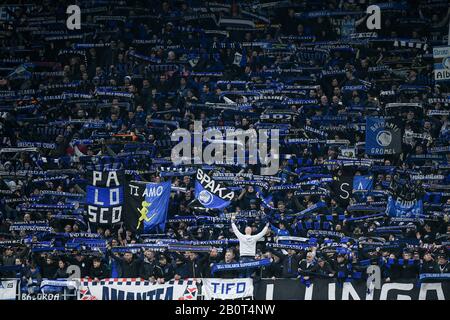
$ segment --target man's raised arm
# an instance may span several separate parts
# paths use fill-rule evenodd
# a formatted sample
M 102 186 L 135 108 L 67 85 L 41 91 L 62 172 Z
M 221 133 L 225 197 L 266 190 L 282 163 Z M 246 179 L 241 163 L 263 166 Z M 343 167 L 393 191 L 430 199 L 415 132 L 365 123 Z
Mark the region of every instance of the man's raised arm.
M 242 239 L 244 235 L 240 232 L 235 224 L 235 220 L 234 215 L 231 219 L 231 221 L 232 229 L 234 233 L 238 239 Z
M 269 229 L 270 224 L 268 223 L 270 222 L 268 222 L 261 232 L 255 235 L 255 238 L 258 240 L 265 236 Z

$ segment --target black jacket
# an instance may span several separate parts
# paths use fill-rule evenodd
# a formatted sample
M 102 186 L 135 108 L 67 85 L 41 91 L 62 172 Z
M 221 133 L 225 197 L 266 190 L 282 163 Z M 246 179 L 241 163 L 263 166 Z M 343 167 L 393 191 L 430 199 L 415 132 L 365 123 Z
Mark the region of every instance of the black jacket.
M 67 268 L 62 268 L 64 269 L 58 268 L 55 273 L 53 277 L 55 279 L 64 278 L 68 278 L 69 276 L 69 274 L 67 272 Z
M 199 278 L 203 277 L 205 268 L 205 264 L 207 260 L 208 257 L 204 256 L 198 256 L 196 259 L 192 260 L 187 258 L 183 255 L 177 253 L 177 257 L 181 259 L 181 260 L 185 262 L 186 269 L 186 276 L 189 278 Z
M 0 256 L 0 266 L 15 266 L 15 261 L 17 258 L 21 259 L 25 257 L 28 254 L 29 250 L 28 248 L 20 248 L 16 253 L 9 256 L 5 255 Z M 6 278 L 14 278 L 17 272 L 13 271 L 7 271 L 5 272 L 0 272 L 0 276 Z
M 92 265 L 88 273 L 89 273 L 89 277 L 94 278 L 102 279 L 109 278 L 110 276 L 110 272 L 108 268 L 103 264 L 102 264 L 98 267 L 100 268 L 96 268 Z
M 202 270 L 203 277 L 209 277 L 213 276 L 211 274 L 212 265 L 215 264 L 219 263 L 221 261 L 220 256 L 214 257 L 208 256 L 203 262 L 202 260 L 203 268 L 203 272 Z
M 261 277 L 264 278 L 270 278 L 274 277 L 276 278 L 280 278 L 282 277 L 283 267 L 280 260 L 277 262 L 273 261 L 270 265 L 262 267 L 262 273 Z
M 16 257 L 15 255 L 8 256 L 4 255 L 2 256 L 0 256 L 0 266 L 11 267 L 15 265 L 15 261 Z M 0 277 L 7 278 L 14 278 L 16 274 L 16 272 L 14 271 L 5 271 L 1 272 L 0 270 Z
M 156 278 L 163 278 L 163 271 L 160 266 L 157 265 L 156 260 L 150 261 L 146 259 L 144 259 L 141 264 L 139 274 L 141 278 L 148 279 L 152 277 L 152 276 Z
M 11 266 L 15 265 L 16 254 L 15 256 L 14 254 L 9 256 L 5 255 L 1 256 L 0 259 L 0 266 Z
M 438 265 L 435 261 L 431 260 L 433 261 L 425 261 L 421 264 L 420 269 L 420 273 L 440 273 Z
M 282 271 L 282 277 L 285 278 L 296 278 L 298 274 L 298 266 L 303 269 L 306 265 L 306 261 L 305 260 L 305 264 L 301 265 L 301 260 L 299 256 L 295 254 L 291 256 L 287 255 L 281 257 Z
M 401 276 L 401 268 L 399 265 L 395 264 L 389 266 L 385 266 L 385 273 L 386 277 L 392 279 L 390 280 L 395 280 L 400 278 Z
M 53 279 L 54 274 L 55 275 L 58 268 L 57 264 L 55 263 L 48 264 L 44 261 L 38 263 L 42 277 L 42 278 L 47 279 Z
M 335 262 L 332 269 L 336 272 L 335 276 L 341 279 L 346 279 L 349 275 L 351 271 L 351 268 L 349 268 L 349 265 L 347 260 L 345 260 L 341 263 L 338 263 L 336 260 Z
M 88 272 L 90 269 L 91 264 L 88 259 L 84 259 L 81 261 L 80 261 L 73 257 L 68 256 L 66 259 L 71 265 L 75 265 L 79 267 L 80 269 L 81 277 L 83 277 L 88 276 Z
M 174 267 L 174 274 L 177 275 L 178 275 L 183 279 L 188 277 L 187 264 L 184 262 L 180 262 L 182 263 L 176 263 Z
M 124 258 L 116 256 L 114 254 L 110 256 L 120 264 L 121 273 L 120 277 L 125 278 L 134 278 L 139 277 L 139 272 L 142 260 L 138 258 L 138 259 L 134 258 L 129 262 L 127 262 Z
M 171 264 L 167 264 L 163 266 L 164 265 L 159 264 L 158 266 L 160 267 L 163 273 L 164 280 L 167 281 L 171 280 L 174 278 L 174 274 L 175 275 L 173 266 Z
M 419 272 L 419 266 L 417 263 L 409 264 L 408 261 L 405 260 L 403 264 L 404 265 L 400 265 L 400 275 L 402 279 L 409 279 L 416 278 Z
M 303 259 L 299 264 L 299 274 L 304 276 L 308 276 L 310 272 L 316 272 L 317 268 L 317 263 L 314 261 L 308 266 L 306 259 Z
M 186 263 L 187 267 L 187 277 L 190 278 L 201 278 L 203 275 L 203 271 L 204 269 L 203 264 L 201 259 L 197 258 L 194 260 L 187 259 Z
M 334 271 L 329 263 L 330 262 L 325 261 L 322 267 L 321 267 L 319 263 L 317 264 L 317 268 L 316 272 L 321 275 L 327 277 L 329 277 L 329 274 L 334 274 Z

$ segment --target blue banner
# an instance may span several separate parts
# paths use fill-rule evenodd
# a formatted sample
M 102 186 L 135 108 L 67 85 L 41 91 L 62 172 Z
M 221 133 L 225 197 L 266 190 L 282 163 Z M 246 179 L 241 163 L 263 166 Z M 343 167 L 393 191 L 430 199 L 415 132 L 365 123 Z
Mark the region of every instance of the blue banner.
M 389 155 L 401 153 L 401 131 L 400 127 L 396 125 L 393 121 L 389 121 L 384 118 L 380 117 L 368 117 L 366 123 L 366 143 L 365 147 L 367 155 Z
M 86 203 L 88 204 L 106 207 L 121 205 L 123 204 L 123 187 L 110 188 L 96 187 L 88 185 L 86 188 L 87 193 L 86 198 Z
M 195 186 L 195 196 L 196 198 L 204 207 L 209 208 L 218 209 L 222 209 L 226 207 L 230 204 L 230 201 L 226 201 L 215 195 L 209 191 L 204 188 L 198 181 L 196 181 Z
M 156 184 L 150 183 L 146 185 L 145 194 L 145 201 L 142 202 L 142 206 L 140 209 L 141 216 L 138 221 L 138 229 L 142 220 L 143 221 L 144 229 L 144 233 L 159 225 L 162 230 L 163 229 L 167 218 L 167 213 L 170 196 L 171 185 L 170 182 L 165 182 L 160 184 Z
M 272 262 L 268 259 L 262 259 L 260 260 L 256 260 L 247 262 L 225 263 L 218 263 L 213 265 L 211 269 L 211 274 L 213 274 L 217 272 L 218 271 L 239 270 L 250 268 L 257 268 L 270 265 Z
M 394 200 L 394 199 L 391 195 L 388 200 L 388 204 L 386 210 L 387 214 L 392 217 L 417 217 L 423 214 L 423 201 L 421 200 L 406 201 L 399 199 Z

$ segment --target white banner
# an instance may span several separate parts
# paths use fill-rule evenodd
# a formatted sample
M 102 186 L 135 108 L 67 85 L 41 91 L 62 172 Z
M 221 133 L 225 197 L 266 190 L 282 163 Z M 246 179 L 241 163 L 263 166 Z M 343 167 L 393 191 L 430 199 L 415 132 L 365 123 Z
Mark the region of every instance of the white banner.
M 227 300 L 244 299 L 253 300 L 253 292 L 254 288 L 252 279 L 248 278 L 236 279 L 215 279 L 212 278 L 208 279 L 202 279 L 202 290 L 205 300 Z
M 197 300 L 197 286 L 196 281 L 192 279 L 176 281 L 172 280 L 163 284 L 153 284 L 149 281 L 132 278 L 111 278 L 98 281 L 89 280 L 80 282 L 79 293 L 78 300 Z
M 450 80 L 450 46 L 446 46 L 448 47 L 434 47 L 433 50 L 434 66 L 435 80 L 437 81 Z
M 0 283 L 0 300 L 16 300 L 16 295 L 18 280 L 14 279 L 10 280 L 1 280 Z

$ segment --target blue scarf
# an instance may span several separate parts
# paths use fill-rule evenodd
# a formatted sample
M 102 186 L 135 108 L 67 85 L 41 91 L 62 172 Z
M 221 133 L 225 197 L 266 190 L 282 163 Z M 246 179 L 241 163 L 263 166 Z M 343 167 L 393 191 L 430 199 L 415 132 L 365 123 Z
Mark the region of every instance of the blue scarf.
M 270 259 L 262 259 L 260 260 L 256 260 L 248 262 L 228 263 L 223 263 L 213 264 L 212 268 L 211 269 L 211 273 L 212 275 L 218 271 L 239 270 L 250 268 L 257 268 L 270 265 L 271 263 Z

